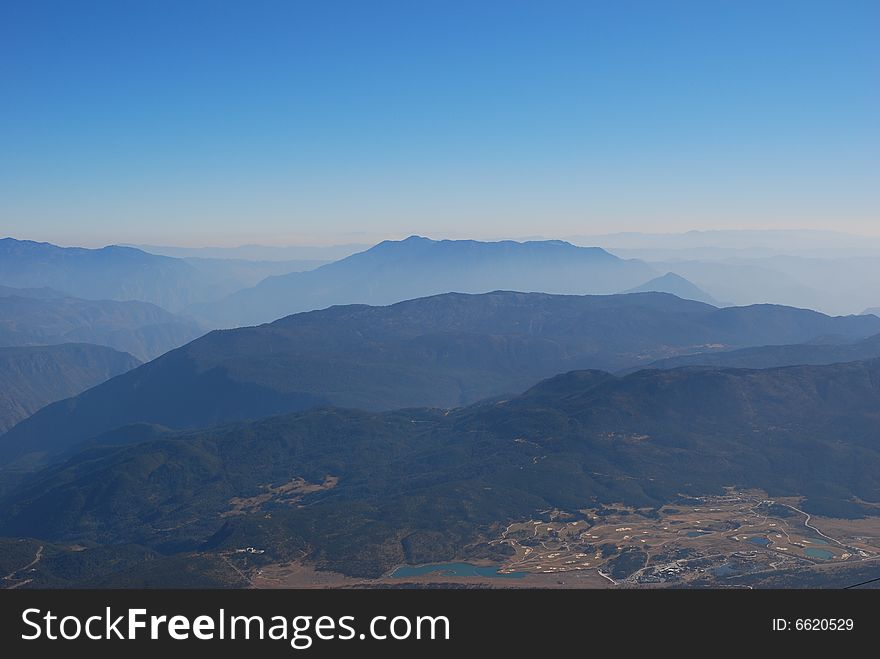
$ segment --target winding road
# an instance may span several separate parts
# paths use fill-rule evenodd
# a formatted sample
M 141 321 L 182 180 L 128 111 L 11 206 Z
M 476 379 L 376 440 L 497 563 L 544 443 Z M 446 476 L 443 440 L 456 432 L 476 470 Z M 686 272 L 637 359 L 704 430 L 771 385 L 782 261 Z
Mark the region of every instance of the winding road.
M 801 514 L 805 515 L 804 526 L 810 529 L 820 536 L 835 543 L 840 546 L 849 549 L 848 547 L 838 540 L 823 533 L 817 528 L 809 523 L 811 519 L 811 515 L 802 510 L 788 504 L 781 504 Z
M 15 575 L 25 571 L 36 565 L 41 561 L 43 554 L 44 546 L 40 545 L 36 552 L 34 559 L 29 564 L 15 570 L 4 577 L 5 581 L 9 582 L 13 581 Z M 31 581 L 31 579 L 27 579 L 8 586 L 8 589 L 14 589 Z

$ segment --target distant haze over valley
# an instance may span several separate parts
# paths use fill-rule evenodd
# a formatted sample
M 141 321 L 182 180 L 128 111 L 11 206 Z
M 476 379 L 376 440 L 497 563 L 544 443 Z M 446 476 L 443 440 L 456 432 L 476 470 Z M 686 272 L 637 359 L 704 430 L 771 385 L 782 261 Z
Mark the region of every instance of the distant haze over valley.
M 417 237 L 375 245 L 341 244 L 337 246 L 147 247 L 109 247 L 98 250 L 59 247 L 8 239 L 0 242 L 0 285 L 23 288 L 47 286 L 86 299 L 135 299 L 154 303 L 174 312 L 194 316 L 207 326 L 226 327 L 270 321 L 291 313 L 345 303 L 387 304 L 415 297 L 450 291 L 479 293 L 498 289 L 560 293 L 617 293 L 650 288 L 720 305 L 768 303 L 809 308 L 836 315 L 860 313 L 878 306 L 880 294 L 866 282 L 880 280 L 880 239 L 828 231 L 773 231 L 695 231 L 677 234 L 624 233 L 570 236 L 569 242 L 543 239 L 494 242 L 459 240 L 433 240 Z
M 140 245 L 126 245 L 153 254 L 181 258 L 220 259 L 234 259 L 256 261 L 301 261 L 319 264 L 339 259 L 367 249 L 372 245 L 366 244 L 353 244 L 322 246 L 305 245 L 277 246 L 258 245 L 254 244 L 229 247 L 187 247 Z

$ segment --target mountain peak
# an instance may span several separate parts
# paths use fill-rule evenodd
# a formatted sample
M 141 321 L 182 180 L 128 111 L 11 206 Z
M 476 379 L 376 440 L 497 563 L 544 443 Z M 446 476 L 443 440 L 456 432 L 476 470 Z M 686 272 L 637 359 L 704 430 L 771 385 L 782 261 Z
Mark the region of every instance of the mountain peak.
M 269 278 L 252 288 L 243 290 L 201 310 L 202 316 L 223 327 L 267 322 L 298 312 L 350 304 L 388 305 L 405 300 L 452 292 L 480 294 L 498 290 L 560 294 L 612 294 L 657 275 L 652 267 L 642 261 L 621 259 L 598 247 L 580 247 L 561 240 L 519 242 L 511 240 L 489 242 L 473 240 L 437 240 L 414 235 L 399 241 L 386 240 L 367 250 L 307 272 L 292 273 Z
M 634 288 L 624 291 L 626 293 L 659 292 L 671 294 L 681 298 L 702 302 L 716 306 L 723 306 L 710 295 L 685 278 L 673 272 L 669 272 Z
M 588 247 L 578 246 L 563 240 L 539 240 L 519 241 L 513 240 L 483 241 L 467 239 L 444 239 L 438 240 L 416 235 L 412 235 L 402 240 L 385 240 L 369 249 L 350 256 L 340 262 L 355 262 L 379 253 L 384 257 L 390 254 L 398 254 L 418 253 L 420 258 L 427 255 L 438 260 L 453 258 L 461 254 L 463 258 L 487 260 L 487 266 L 490 260 L 545 257 L 549 259 L 566 258 L 582 261 L 586 260 L 597 261 L 603 260 L 608 263 L 624 261 L 600 247 Z M 337 264 L 329 264 L 325 267 L 334 268 Z M 562 265 L 554 261 L 554 265 Z M 480 264 L 472 263 L 474 267 Z

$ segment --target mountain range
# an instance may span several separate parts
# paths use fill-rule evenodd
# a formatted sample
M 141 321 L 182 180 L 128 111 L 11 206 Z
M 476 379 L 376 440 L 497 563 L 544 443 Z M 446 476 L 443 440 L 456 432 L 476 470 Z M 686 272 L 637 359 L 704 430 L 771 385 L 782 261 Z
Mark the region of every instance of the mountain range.
M 410 237 L 355 252 L 356 246 L 311 250 L 252 247 L 200 250 L 114 246 L 93 250 L 7 239 L 0 241 L 0 412 L 0 573 L 10 587 L 131 586 L 248 586 L 252 568 L 290 562 L 356 577 L 379 577 L 398 565 L 454 561 L 506 563 L 513 550 L 497 540 L 511 523 L 562 516 L 587 521 L 587 511 L 655 518 L 661 509 L 736 489 L 765 491 L 770 498 L 792 496 L 809 515 L 854 520 L 880 514 L 880 314 L 836 316 L 779 304 L 728 306 L 718 301 L 795 300 L 821 308 L 860 309 L 871 304 L 871 288 L 850 285 L 880 275 L 880 259 L 747 253 L 752 240 L 784 245 L 788 234 L 723 235 L 726 246 L 716 253 L 707 234 L 673 237 L 651 255 L 639 236 L 616 236 L 651 262 L 553 240 L 484 242 Z M 839 236 L 803 235 L 809 251 Z M 613 550 L 580 537 L 583 555 Z M 613 547 L 617 562 L 632 559 L 623 545 Z M 857 560 L 845 566 L 870 571 Z M 322 264 L 331 252 L 342 260 Z
M 18 288 L 51 288 L 70 296 L 93 300 L 139 301 L 151 303 L 177 313 L 183 312 L 193 305 L 206 303 L 255 284 L 267 277 L 316 267 L 321 261 L 286 260 L 280 261 L 204 258 L 177 258 L 149 253 L 133 247 L 113 245 L 97 249 L 57 246 L 52 244 L 6 238 L 0 240 L 0 285 Z
M 186 343 L 204 333 L 204 329 L 195 321 L 175 315 L 153 304 L 136 301 L 86 300 L 72 297 L 48 288 L 30 289 L 18 289 L 0 286 L 0 346 L 48 345 L 75 342 L 83 342 L 106 346 L 131 354 L 142 360 L 148 360 Z
M 255 287 L 237 292 L 216 303 L 194 308 L 194 312 L 216 326 L 229 327 L 267 322 L 293 313 L 352 303 L 384 305 L 415 298 L 450 292 L 479 293 L 501 290 L 558 294 L 611 294 L 643 283 L 657 275 L 653 268 L 639 261 L 620 259 L 599 248 L 577 247 L 562 241 L 515 242 L 511 241 L 494 242 L 435 240 L 414 236 L 402 241 L 385 241 L 367 250 L 310 271 L 267 278 Z
M 645 370 L 622 378 L 598 371 L 576 371 L 553 377 L 514 398 L 452 410 L 419 409 L 382 413 L 326 409 L 172 435 L 132 445 L 89 446 L 62 463 L 39 471 L 8 495 L 0 506 L 0 534 L 93 546 L 133 544 L 166 554 L 197 551 L 201 554 L 251 546 L 265 550 L 265 561 L 307 560 L 319 567 L 358 576 L 377 577 L 395 565 L 486 557 L 486 540 L 497 536 L 509 521 L 531 519 L 548 509 L 574 511 L 608 502 L 651 508 L 688 496 L 722 493 L 726 486 L 764 489 L 771 496 L 805 496 L 804 511 L 848 518 L 877 513 L 867 502 L 880 501 L 880 450 L 875 439 L 880 416 L 880 360 L 827 366 L 756 370 L 718 369 Z
M 495 396 L 515 393 L 559 372 L 587 368 L 617 371 L 681 354 L 758 345 L 806 342 L 822 336 L 839 335 L 856 339 L 880 333 L 880 318 L 873 316 L 830 317 L 812 311 L 766 305 L 720 308 L 659 293 L 601 296 L 575 296 L 496 292 L 482 295 L 446 294 L 379 307 L 352 305 L 293 315 L 267 325 L 213 332 L 73 398 L 47 406 L 0 437 L 0 459 L 6 462 L 54 455 L 96 435 L 133 423 L 149 423 L 175 428 L 193 428 L 325 406 L 383 410 L 425 406 L 452 408 Z
M 15 287 L 49 287 L 73 296 L 87 299 L 134 300 L 150 302 L 170 310 L 181 310 L 194 301 L 193 282 L 197 274 L 195 268 L 181 260 L 153 255 L 132 248 L 113 246 L 96 249 L 56 246 L 51 244 L 0 238 L 0 284 Z
M 581 247 L 559 240 L 506 241 L 434 240 L 415 236 L 399 241 L 386 241 L 354 253 L 363 246 L 273 248 L 253 246 L 237 248 L 179 248 L 111 246 L 100 249 L 66 248 L 45 243 L 0 239 L 0 285 L 22 288 L 50 287 L 84 299 L 138 300 L 154 303 L 173 312 L 196 316 L 209 327 L 232 327 L 268 322 L 292 313 L 351 303 L 384 304 L 451 291 L 477 293 L 501 290 L 563 294 L 595 294 L 655 290 L 716 305 L 768 303 L 810 308 L 833 314 L 853 313 L 875 304 L 870 287 L 852 286 L 852 282 L 874 281 L 880 274 L 880 260 L 873 251 L 856 249 L 853 237 L 822 233 L 711 232 L 672 236 L 617 235 L 574 238 L 611 248 Z M 653 240 L 671 247 L 636 251 L 618 245 L 651 245 Z M 678 245 L 702 245 L 696 252 L 671 248 Z M 831 241 L 825 254 L 818 248 L 824 240 Z M 830 246 L 848 244 L 846 253 Z M 784 250 L 787 239 L 793 250 Z M 797 245 L 811 245 L 803 252 Z

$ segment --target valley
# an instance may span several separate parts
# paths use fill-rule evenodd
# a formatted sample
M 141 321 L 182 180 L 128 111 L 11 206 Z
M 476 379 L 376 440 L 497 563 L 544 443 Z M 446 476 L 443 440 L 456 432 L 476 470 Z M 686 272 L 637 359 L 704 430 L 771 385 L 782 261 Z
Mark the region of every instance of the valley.
M 876 441 L 879 360 L 759 370 L 711 369 L 644 370 L 621 378 L 601 371 L 574 371 L 550 378 L 516 396 L 454 409 L 420 408 L 377 413 L 328 407 L 185 432 L 136 425 L 75 449 L 54 463 L 25 474 L 0 498 L 0 537 L 36 538 L 59 547 L 47 569 L 73 545 L 85 548 L 76 558 L 89 576 L 99 556 L 111 556 L 120 569 L 98 575 L 109 583 L 166 583 L 182 565 L 200 564 L 192 583 L 228 584 L 256 578 L 251 569 L 296 562 L 365 582 L 400 585 L 406 581 L 391 575 L 402 566 L 465 563 L 491 569 L 439 568 L 472 583 L 502 585 L 493 571 L 525 573 L 513 586 L 598 577 L 610 585 L 752 585 L 792 570 L 791 582 L 825 567 L 853 569 L 870 564 L 876 553 L 880 453 Z M 397 575 L 431 583 L 435 573 L 404 570 Z M 74 586 L 86 577 L 67 569 L 69 583 Z
M 134 567 L 134 573 L 113 575 L 114 560 L 97 567 L 99 574 L 92 576 L 112 585 L 119 580 L 157 578 L 167 569 L 183 569 L 205 585 L 256 588 L 617 588 L 747 588 L 778 587 L 780 578 L 787 587 L 804 587 L 810 577 L 841 585 L 853 585 L 880 571 L 880 517 L 846 519 L 812 516 L 799 509 L 800 497 L 769 498 L 765 491 L 729 489 L 723 495 L 685 498 L 658 508 L 637 508 L 620 504 L 571 511 L 545 510 L 529 519 L 507 524 L 495 537 L 485 537 L 487 545 L 507 547 L 513 552 L 501 561 L 484 558 L 485 552 L 463 552 L 456 562 L 419 566 L 399 565 L 374 578 L 353 576 L 316 567 L 303 551 L 299 558 L 278 562 L 266 558 L 265 548 L 246 546 L 163 559 L 155 557 Z M 84 546 L 49 547 L 35 541 L 18 540 L 7 556 L 16 555 L 0 585 L 8 589 L 44 586 L 51 574 L 41 562 L 47 553 L 64 563 L 86 554 Z
M 851 520 L 815 517 L 799 509 L 799 497 L 769 498 L 765 491 L 730 489 L 724 495 L 685 498 L 673 505 L 640 509 L 619 504 L 573 511 L 547 510 L 528 520 L 508 524 L 489 544 L 509 546 L 515 553 L 499 565 L 462 556 L 462 563 L 428 565 L 418 569 L 396 567 L 377 579 L 352 578 L 338 573 L 317 570 L 300 561 L 251 568 L 250 583 L 254 588 L 305 587 L 340 587 L 345 588 L 425 586 L 513 588 L 758 587 L 770 576 L 790 569 L 802 572 L 835 570 L 843 574 L 863 566 L 880 572 L 880 517 Z

